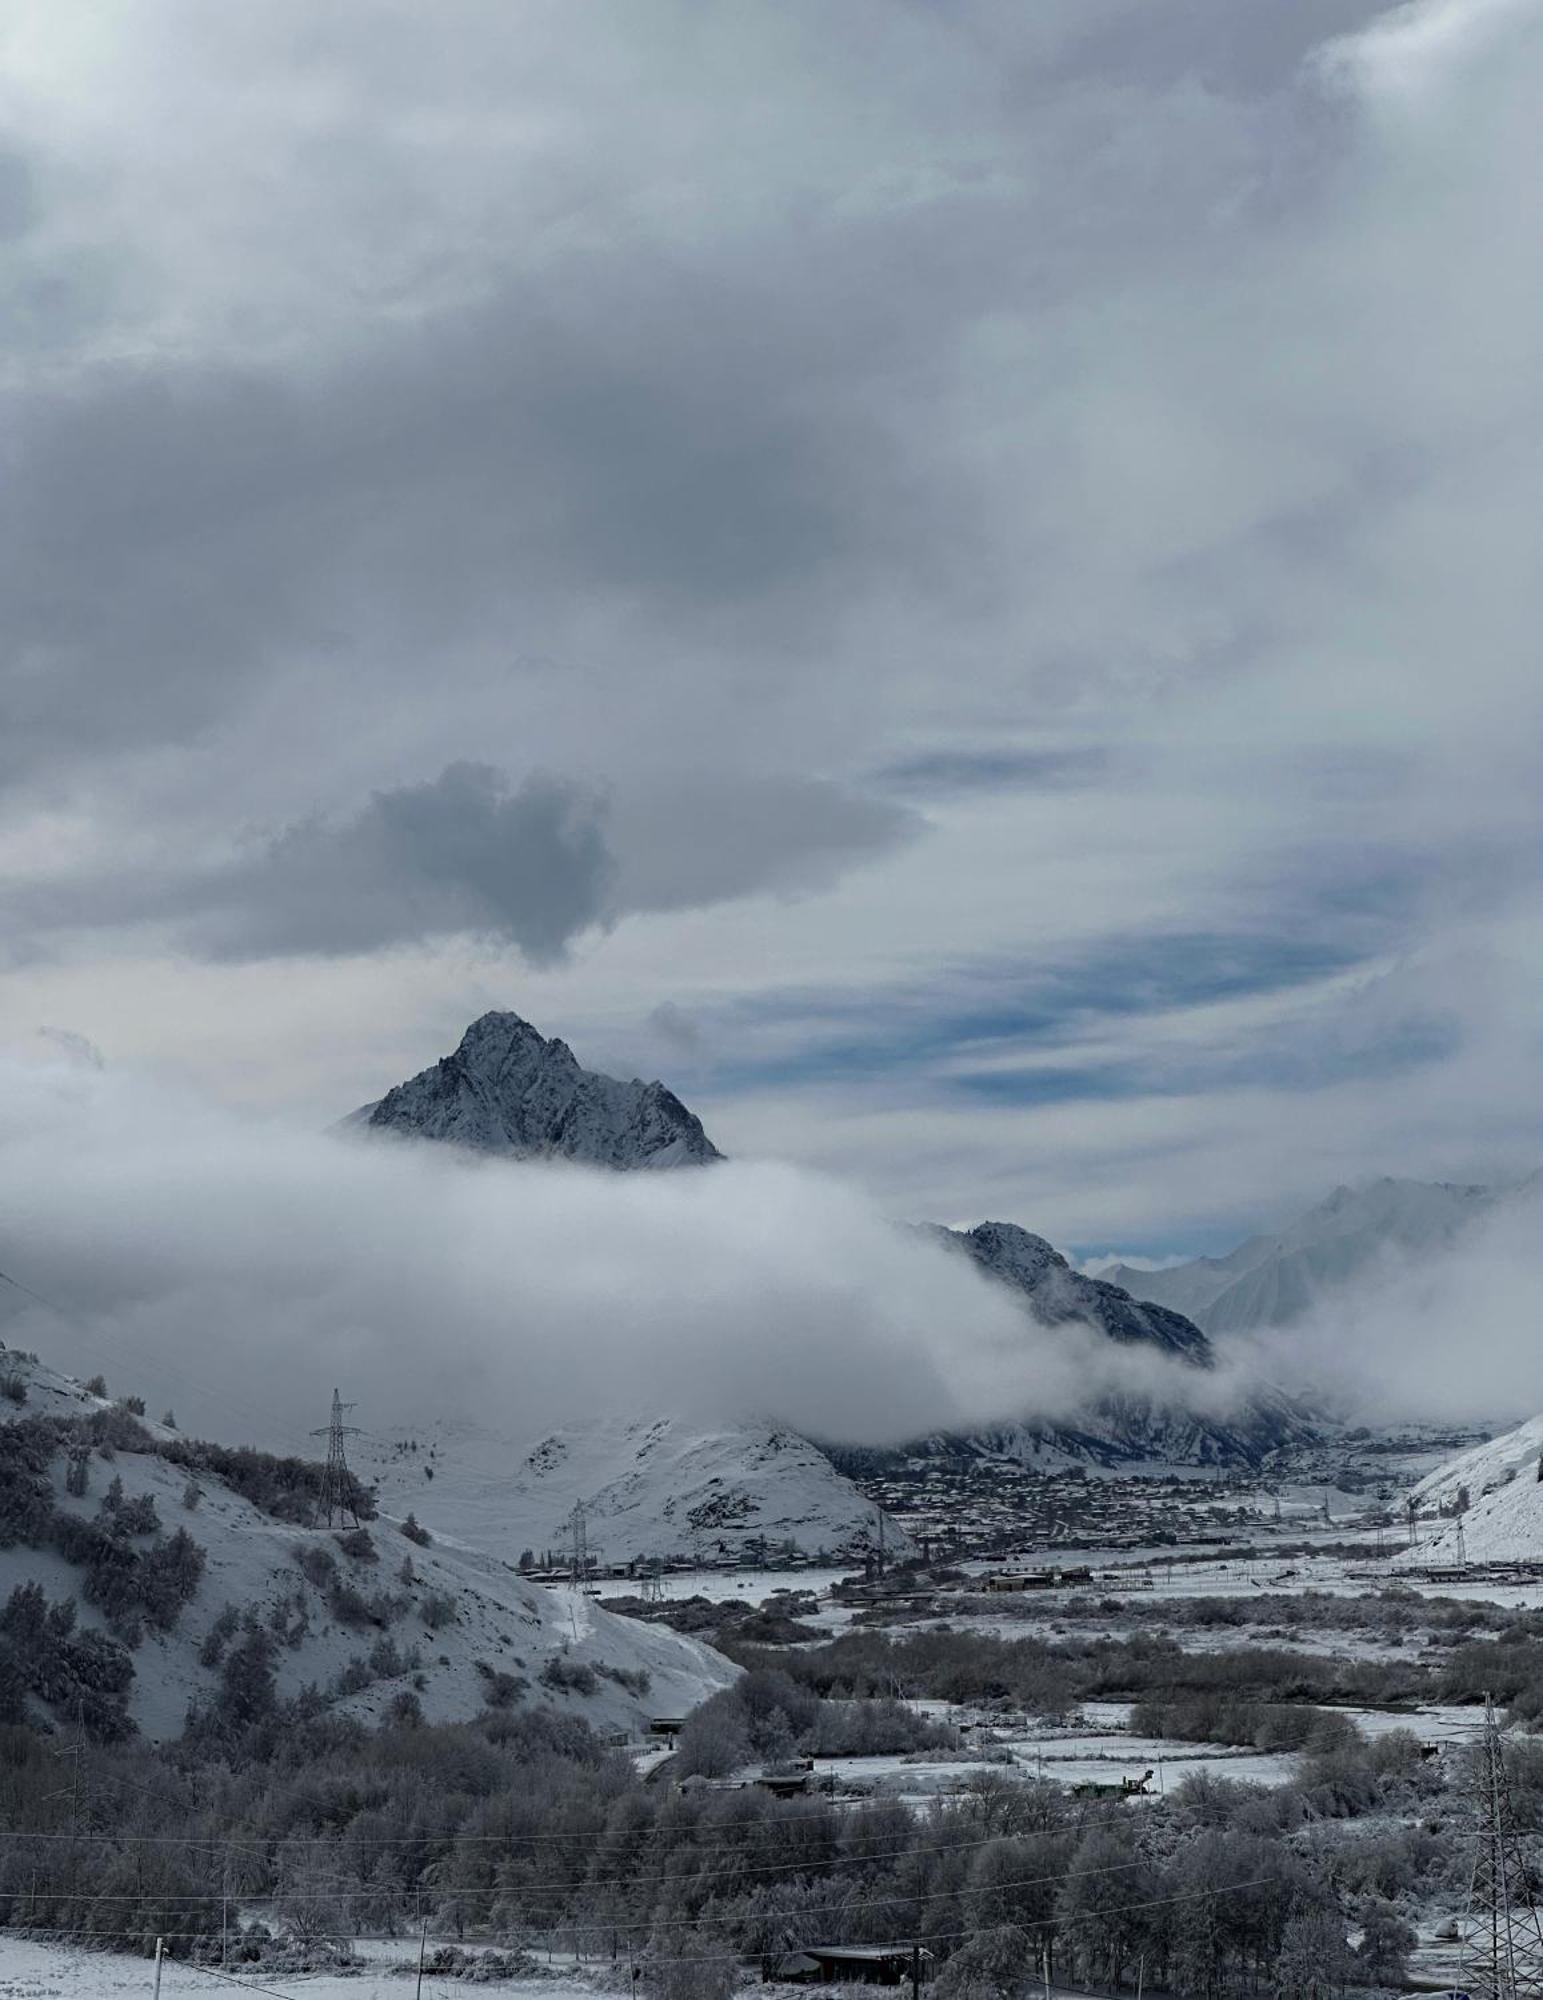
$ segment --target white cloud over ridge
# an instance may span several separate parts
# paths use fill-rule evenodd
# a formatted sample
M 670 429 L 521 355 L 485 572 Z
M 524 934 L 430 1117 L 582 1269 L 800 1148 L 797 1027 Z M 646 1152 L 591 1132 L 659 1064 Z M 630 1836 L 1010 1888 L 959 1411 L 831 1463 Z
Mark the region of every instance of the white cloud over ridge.
M 479 1159 L 450 1148 L 321 1133 L 236 1116 L 179 1092 L 78 1065 L 0 1065 L 0 1199 L 7 1274 L 50 1303 L 6 1289 L 6 1337 L 81 1375 L 103 1369 L 117 1394 L 138 1391 L 209 1434 L 299 1448 L 336 1382 L 383 1428 L 421 1414 L 481 1419 L 518 1438 L 594 1412 L 663 1408 L 702 1418 L 767 1417 L 848 1442 L 882 1443 L 1026 1414 L 1064 1414 L 1108 1387 L 1212 1393 L 1190 1369 L 1119 1349 L 1086 1328 L 1040 1329 L 966 1261 L 895 1227 L 852 1188 L 790 1167 L 730 1164 L 709 1171 L 630 1175 Z

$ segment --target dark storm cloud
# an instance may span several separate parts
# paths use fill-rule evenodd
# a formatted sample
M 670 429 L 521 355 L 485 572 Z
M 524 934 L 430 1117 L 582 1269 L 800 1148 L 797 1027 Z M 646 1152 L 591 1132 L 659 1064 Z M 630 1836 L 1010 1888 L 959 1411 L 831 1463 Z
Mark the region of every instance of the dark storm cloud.
M 744 780 L 733 786 L 697 774 L 613 801 L 569 780 L 537 773 L 515 787 L 492 766 L 460 761 L 430 781 L 375 792 L 360 811 L 336 820 L 317 816 L 253 841 L 224 862 L 191 868 L 176 864 L 22 891 L 5 912 L 18 933 L 40 939 L 49 932 L 150 924 L 169 927 L 183 948 L 203 958 L 238 960 L 294 955 L 356 955 L 401 943 L 466 934 L 512 944 L 533 964 L 553 962 L 577 934 L 635 911 L 700 906 L 762 891 L 788 895 L 824 885 L 849 868 L 911 836 L 922 823 L 912 814 L 814 779 Z
M 208 902 L 186 925 L 187 942 L 215 956 L 246 958 L 289 954 L 362 952 L 408 939 L 465 931 L 505 937 L 537 963 L 558 957 L 572 936 L 600 917 L 612 868 L 597 804 L 570 785 L 538 775 L 512 791 L 490 767 L 460 763 L 429 783 L 376 793 L 358 817 L 335 827 L 316 821 L 289 829 L 253 856 L 190 888 Z
M 3 692 L 9 723 L 0 758 L 14 769 L 60 752 L 190 739 L 241 703 L 253 683 L 304 664 L 311 693 L 411 682 L 466 641 L 499 644 L 510 658 L 554 591 L 582 588 L 688 625 L 779 599 L 788 634 L 842 574 L 905 531 L 906 504 L 885 502 L 880 522 L 865 518 L 889 481 L 893 454 L 880 426 L 830 392 L 856 360 L 744 273 L 633 269 L 595 274 L 564 315 L 526 292 L 387 336 L 339 370 L 312 365 L 282 374 L 206 364 L 108 365 L 11 405 L 13 509 L 0 566 L 4 611 Z M 882 316 L 858 314 L 846 331 L 882 347 Z

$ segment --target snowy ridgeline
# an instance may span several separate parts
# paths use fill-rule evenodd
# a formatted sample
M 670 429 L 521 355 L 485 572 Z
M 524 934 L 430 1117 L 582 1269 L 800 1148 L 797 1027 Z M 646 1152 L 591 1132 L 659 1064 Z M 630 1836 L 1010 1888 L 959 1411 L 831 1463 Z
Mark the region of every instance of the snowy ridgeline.
M 190 1702 L 208 1703 L 219 1695 L 224 1663 L 240 1640 L 239 1622 L 250 1611 L 273 1637 L 278 1693 L 287 1698 L 311 1684 L 343 1712 L 373 1720 L 410 1693 L 430 1721 L 470 1717 L 496 1698 L 578 1714 L 600 1730 L 638 1733 L 650 1715 L 682 1713 L 734 1678 L 735 1668 L 699 1642 L 609 1613 L 580 1593 L 542 1588 L 522 1579 L 492 1533 L 488 1542 L 410 1539 L 387 1506 L 352 1553 L 333 1533 L 276 1519 L 219 1478 L 189 1472 L 153 1451 L 121 1443 L 84 1461 L 84 1492 L 67 1450 L 55 1453 L 42 1474 L 54 1516 L 87 1524 L 115 1517 L 130 1527 L 115 1538 L 137 1561 L 182 1529 L 204 1552 L 196 1589 L 166 1632 L 131 1614 L 111 1618 L 89 1564 L 68 1560 L 69 1535 L 8 1527 L 0 1556 L 0 1605 L 20 1585 L 37 1584 L 51 1605 L 73 1604 L 76 1633 L 135 1634 L 128 1713 L 143 1733 L 158 1741 L 179 1733 Z M 0 1356 L 0 1371 L 26 1400 L 0 1399 L 7 1427 L 34 1417 L 89 1418 L 114 1407 L 45 1367 L 9 1352 Z M 174 1445 L 175 1434 L 148 1423 L 150 1438 Z M 35 1689 L 28 1699 L 43 1713 L 49 1708 Z
M 590 1552 L 607 1564 L 651 1557 L 706 1560 L 852 1556 L 876 1544 L 878 1527 L 876 1507 L 807 1440 L 785 1429 L 750 1422 L 712 1425 L 654 1414 L 635 1418 L 599 1418 L 564 1428 L 521 1446 L 485 1427 L 435 1421 L 407 1437 L 366 1434 L 357 1440 L 356 1459 L 361 1475 L 377 1484 L 382 1505 L 396 1514 L 410 1509 L 437 1534 L 517 1560 L 519 1553 L 567 1550 L 574 1503 L 582 1503 Z M 892 1554 L 910 1552 L 909 1538 L 891 1521 L 884 1532 Z
M 1383 1178 L 1357 1188 L 1341 1187 L 1278 1233 L 1253 1237 L 1223 1257 L 1198 1259 L 1154 1271 L 1116 1264 L 1104 1276 L 1137 1294 L 1185 1314 L 1213 1336 L 1288 1324 L 1350 1283 L 1373 1274 L 1381 1264 L 1434 1254 L 1450 1246 L 1516 1190 Z

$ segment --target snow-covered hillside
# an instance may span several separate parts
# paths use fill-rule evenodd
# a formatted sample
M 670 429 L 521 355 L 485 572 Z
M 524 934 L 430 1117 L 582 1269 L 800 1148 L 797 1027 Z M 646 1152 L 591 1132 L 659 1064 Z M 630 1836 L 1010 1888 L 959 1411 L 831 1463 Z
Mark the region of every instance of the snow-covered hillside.
M 584 1505 L 590 1549 L 607 1562 L 657 1556 L 720 1557 L 792 1543 L 805 1554 L 850 1553 L 872 1546 L 878 1529 L 875 1508 L 811 1443 L 791 1431 L 750 1422 L 706 1425 L 664 1415 L 588 1419 L 518 1445 L 502 1434 L 469 1424 L 431 1423 L 409 1437 L 364 1435 L 354 1455 L 361 1475 L 377 1483 L 383 1506 L 397 1512 L 411 1508 L 424 1524 L 460 1542 L 515 1561 L 521 1551 L 565 1550 L 574 1503 Z M 892 1550 L 905 1547 L 904 1535 L 891 1523 L 885 1531 Z
M 513 1012 L 489 1012 L 469 1026 L 455 1052 L 353 1115 L 346 1123 L 358 1129 L 446 1141 L 479 1151 L 518 1158 L 556 1158 L 619 1169 L 660 1169 L 705 1164 L 721 1158 L 697 1119 L 662 1082 L 623 1081 L 582 1068 L 564 1041 L 547 1038 Z
M 1454 1503 L 1465 1488 L 1472 1502 L 1518 1478 L 1534 1478 L 1543 1450 L 1543 1415 L 1539 1415 L 1444 1462 L 1419 1482 L 1411 1496 L 1418 1507 L 1424 1510 Z
M 1503 1483 L 1473 1501 L 1467 1511 L 1436 1523 L 1421 1523 L 1419 1546 L 1401 1552 L 1394 1562 L 1395 1569 L 1416 1569 L 1432 1564 L 1480 1563 L 1543 1560 L 1543 1489 L 1535 1461 L 1521 1466 L 1509 1483 Z
M 426 1546 L 409 1537 L 387 1504 L 367 1532 L 373 1554 L 351 1554 L 331 1531 L 294 1526 L 262 1511 L 217 1477 L 197 1476 L 154 1453 L 121 1445 L 89 1456 L 84 1494 L 67 1491 L 68 1457 L 60 1452 L 47 1470 L 55 1514 L 97 1520 L 115 1480 L 125 1506 L 148 1501 L 165 1537 L 183 1528 L 204 1551 L 205 1565 L 196 1593 L 167 1633 L 148 1625 L 131 1655 L 135 1671 L 128 1710 L 141 1731 L 158 1740 L 179 1732 L 190 1700 L 208 1702 L 221 1683 L 209 1636 L 219 1621 L 253 1612 L 276 1637 L 278 1692 L 291 1697 L 310 1683 L 349 1712 L 369 1719 L 384 1713 L 393 1699 L 411 1690 L 430 1721 L 467 1717 L 486 1705 L 496 1674 L 515 1677 L 506 1697 L 579 1714 L 599 1729 L 637 1730 L 647 1714 L 679 1714 L 734 1678 L 732 1665 L 696 1641 L 601 1610 L 585 1594 L 531 1585 L 495 1552 L 436 1534 Z M 0 1549 L 0 1605 L 18 1584 L 38 1583 L 52 1604 L 72 1603 L 77 1631 L 106 1631 L 107 1619 L 85 1597 L 86 1572 L 48 1544 L 29 1547 L 24 1537 Z M 26 1401 L 0 1400 L 0 1452 L 28 1416 L 89 1416 L 112 1407 L 37 1362 L 0 1352 L 0 1378 L 15 1384 Z M 124 1547 L 142 1555 L 156 1540 L 153 1530 L 123 1537 Z M 164 1442 L 175 1436 L 152 1424 L 145 1429 Z
M 1424 1183 L 1384 1177 L 1359 1188 L 1342 1187 L 1278 1233 L 1253 1237 L 1224 1257 L 1200 1259 L 1154 1271 L 1118 1264 L 1104 1274 L 1111 1282 L 1187 1316 L 1213 1336 L 1288 1324 L 1350 1281 L 1376 1269 L 1381 1261 L 1433 1254 L 1452 1244 L 1497 1202 L 1498 1191 L 1481 1186 Z

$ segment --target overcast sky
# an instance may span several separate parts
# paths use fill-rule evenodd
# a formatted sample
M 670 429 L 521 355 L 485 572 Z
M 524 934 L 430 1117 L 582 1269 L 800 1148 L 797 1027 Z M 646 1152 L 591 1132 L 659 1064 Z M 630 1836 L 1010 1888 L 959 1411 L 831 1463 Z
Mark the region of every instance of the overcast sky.
M 61 1045 L 320 1126 L 445 1051 L 487 1006 L 515 1007 L 595 1066 L 672 1081 L 726 1152 L 809 1162 L 860 1182 L 894 1215 L 1016 1219 L 1079 1251 L 1212 1248 L 1342 1180 L 1383 1172 L 1478 1179 L 1543 1163 L 1538 993 L 1543 975 L 1540 387 L 1543 383 L 1543 4 L 1538 0 L 842 0 L 262 0 L 16 0 L 0 17 L 5 520 L 0 563 L 0 1043 L 57 1056 Z

